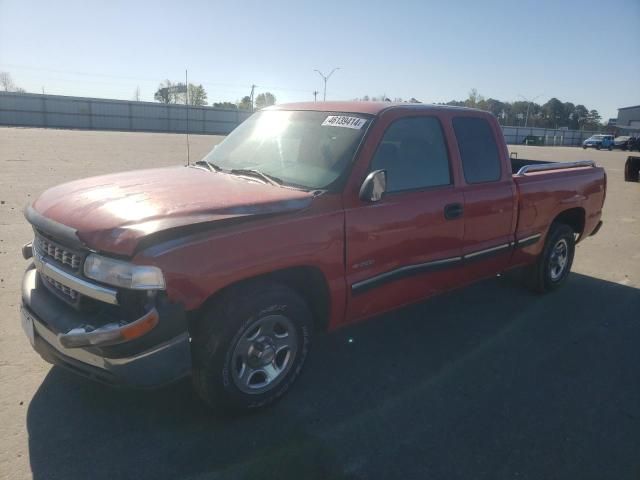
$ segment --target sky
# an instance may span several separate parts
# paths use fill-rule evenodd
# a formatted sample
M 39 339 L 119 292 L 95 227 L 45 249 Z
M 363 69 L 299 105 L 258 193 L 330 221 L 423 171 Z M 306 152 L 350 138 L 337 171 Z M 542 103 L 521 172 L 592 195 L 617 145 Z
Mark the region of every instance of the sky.
M 315 68 L 326 73 L 340 66 L 327 83 L 327 100 L 349 100 L 363 96 L 414 97 L 428 104 L 466 98 L 473 87 L 484 96 L 506 101 L 534 99 L 540 104 L 553 97 L 599 110 L 603 118 L 616 117 L 618 107 L 640 104 L 640 0 L 613 0 L 459 1 L 453 0 L 283 1 L 163 1 L 0 0 L 0 71 L 9 72 L 17 85 L 31 92 L 131 100 L 138 86 L 143 100 L 152 101 L 161 80 L 183 81 L 187 68 L 190 82 L 204 85 L 210 101 L 237 101 L 256 86 L 256 93 L 271 91 L 279 103 L 312 100 L 315 89 L 322 95 L 323 83 Z

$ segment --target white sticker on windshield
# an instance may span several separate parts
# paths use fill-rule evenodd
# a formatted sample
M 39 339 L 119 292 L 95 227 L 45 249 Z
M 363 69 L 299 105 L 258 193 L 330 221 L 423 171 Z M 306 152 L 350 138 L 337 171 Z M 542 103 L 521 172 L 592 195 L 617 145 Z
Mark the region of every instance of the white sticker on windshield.
M 343 127 L 355 129 L 361 129 L 366 123 L 366 119 L 356 117 L 337 115 L 333 116 L 328 116 L 321 125 L 326 126 Z

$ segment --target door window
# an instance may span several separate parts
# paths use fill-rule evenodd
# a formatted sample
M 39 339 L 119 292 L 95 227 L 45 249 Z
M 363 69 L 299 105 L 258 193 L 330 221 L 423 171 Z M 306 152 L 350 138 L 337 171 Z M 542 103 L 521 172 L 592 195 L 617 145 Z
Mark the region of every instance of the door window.
M 439 120 L 434 117 L 409 117 L 397 120 L 390 125 L 381 141 L 373 158 L 371 170 L 385 169 L 387 173 L 387 192 L 389 193 L 419 189 L 450 184 L 451 180 L 448 154 Z

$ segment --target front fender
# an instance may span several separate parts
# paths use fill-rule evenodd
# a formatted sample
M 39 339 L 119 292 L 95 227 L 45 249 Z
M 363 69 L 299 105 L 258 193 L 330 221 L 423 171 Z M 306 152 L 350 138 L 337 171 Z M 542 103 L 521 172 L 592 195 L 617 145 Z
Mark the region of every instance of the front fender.
M 139 253 L 134 259 L 135 263 L 156 265 L 163 271 L 167 285 L 167 295 L 170 300 L 182 304 L 187 311 L 197 310 L 213 295 L 232 284 L 274 272 L 293 268 L 310 267 L 320 271 L 326 280 L 332 301 L 330 317 L 333 321 L 338 321 L 344 313 L 345 294 L 344 265 L 344 214 L 342 210 L 332 209 L 323 213 L 309 212 L 304 215 L 288 215 L 229 227 L 222 230 L 202 232 L 151 247 Z

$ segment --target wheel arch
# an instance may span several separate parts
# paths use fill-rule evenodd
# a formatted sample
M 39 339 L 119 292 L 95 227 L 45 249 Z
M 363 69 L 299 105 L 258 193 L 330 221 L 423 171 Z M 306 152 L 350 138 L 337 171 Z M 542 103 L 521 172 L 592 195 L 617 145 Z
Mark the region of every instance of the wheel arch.
M 307 303 L 312 313 L 315 329 L 319 331 L 326 331 L 329 325 L 330 315 L 331 299 L 328 282 L 323 272 L 317 267 L 305 265 L 284 268 L 239 280 L 224 287 L 209 295 L 199 308 L 189 314 L 190 320 L 195 321 L 201 318 L 204 312 L 209 308 L 211 304 L 249 284 L 271 282 L 283 284 L 300 295 Z
M 586 219 L 586 213 L 584 207 L 575 207 L 563 211 L 556 215 L 551 224 L 558 223 L 562 223 L 567 225 L 572 228 L 574 232 L 578 235 L 578 242 L 583 237 Z

